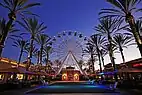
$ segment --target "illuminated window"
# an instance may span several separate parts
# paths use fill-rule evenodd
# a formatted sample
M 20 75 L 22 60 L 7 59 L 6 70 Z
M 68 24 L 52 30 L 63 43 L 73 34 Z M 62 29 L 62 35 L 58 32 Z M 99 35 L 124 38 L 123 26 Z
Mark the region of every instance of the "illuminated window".
M 20 80 L 23 79 L 23 74 L 17 74 L 17 78 Z
M 1 73 L 0 78 L 1 79 L 3 79 L 3 75 Z
M 67 80 L 67 74 L 65 72 L 62 76 L 62 80 Z
M 79 80 L 79 76 L 76 72 L 76 74 L 74 74 L 74 80 L 77 80 L 75 81 Z

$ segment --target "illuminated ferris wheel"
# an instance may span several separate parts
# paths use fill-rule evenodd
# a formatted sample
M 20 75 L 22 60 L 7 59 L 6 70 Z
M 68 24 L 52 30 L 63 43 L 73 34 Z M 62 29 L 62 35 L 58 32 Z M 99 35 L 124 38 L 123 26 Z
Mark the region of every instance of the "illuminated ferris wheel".
M 83 60 L 83 48 L 86 48 L 84 47 L 86 42 L 87 42 L 87 38 L 85 36 L 84 37 L 82 33 L 75 31 L 64 31 L 60 33 L 52 39 L 52 46 L 53 52 L 50 59 L 55 60 L 59 60 L 61 62 L 61 66 L 59 67 L 63 68 L 65 65 L 66 67 L 69 66 L 76 66 L 76 62 L 77 63 L 81 60 Z M 64 63 L 64 66 L 63 65 Z

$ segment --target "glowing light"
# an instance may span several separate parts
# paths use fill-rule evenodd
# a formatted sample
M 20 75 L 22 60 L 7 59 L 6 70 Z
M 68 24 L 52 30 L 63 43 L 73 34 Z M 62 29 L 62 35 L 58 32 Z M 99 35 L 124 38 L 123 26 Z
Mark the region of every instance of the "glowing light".
M 9 63 L 8 62 L 10 61 L 3 59 L 0 60 L 3 62 Z
M 4 77 L 1 73 L 0 78 L 1 79 Z
M 62 80 L 67 80 L 67 74 L 65 72 L 62 76 Z
M 23 74 L 17 74 L 17 78 L 21 80 L 22 78 L 23 80 Z
M 79 76 L 76 72 L 76 74 L 74 74 L 74 80 L 77 80 L 75 81 L 79 80 Z
M 11 64 L 17 65 L 17 62 L 11 61 Z
M 142 66 L 142 63 L 136 63 L 138 64 L 133 64 L 133 67 L 137 67 Z

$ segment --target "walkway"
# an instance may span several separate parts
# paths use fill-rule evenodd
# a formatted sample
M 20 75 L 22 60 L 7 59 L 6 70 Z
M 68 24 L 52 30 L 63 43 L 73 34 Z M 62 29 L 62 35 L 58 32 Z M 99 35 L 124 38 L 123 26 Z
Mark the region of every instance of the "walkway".
M 136 93 L 131 90 L 132 91 L 119 91 L 121 92 L 117 91 L 115 92 L 108 89 L 109 88 L 102 85 L 93 85 L 88 82 L 56 82 L 54 83 L 53 83 L 49 86 L 40 86 L 33 88 L 24 89 L 18 90 L 19 89 L 15 90 L 8 91 L 2 92 L 0 92 L 0 95 L 142 95 L 142 94 L 140 94 Z

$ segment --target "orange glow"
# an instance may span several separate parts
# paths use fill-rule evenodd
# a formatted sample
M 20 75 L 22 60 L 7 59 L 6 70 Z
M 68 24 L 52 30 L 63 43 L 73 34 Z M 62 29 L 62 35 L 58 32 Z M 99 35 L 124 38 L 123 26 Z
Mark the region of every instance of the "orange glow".
M 3 62 L 15 65 L 17 65 L 17 62 L 14 60 L 13 60 L 6 58 L 0 58 L 0 61 Z M 19 66 L 25 67 L 25 65 L 20 63 Z
M 79 74 L 75 73 L 77 74 L 74 74 L 74 81 L 79 81 Z
M 3 62 L 9 63 L 8 62 L 10 61 L 2 59 L 0 60 Z
M 67 74 L 65 72 L 62 76 L 62 80 L 67 80 Z
M 10 61 L 12 62 L 9 63 L 16 65 L 17 65 L 17 62 Z

